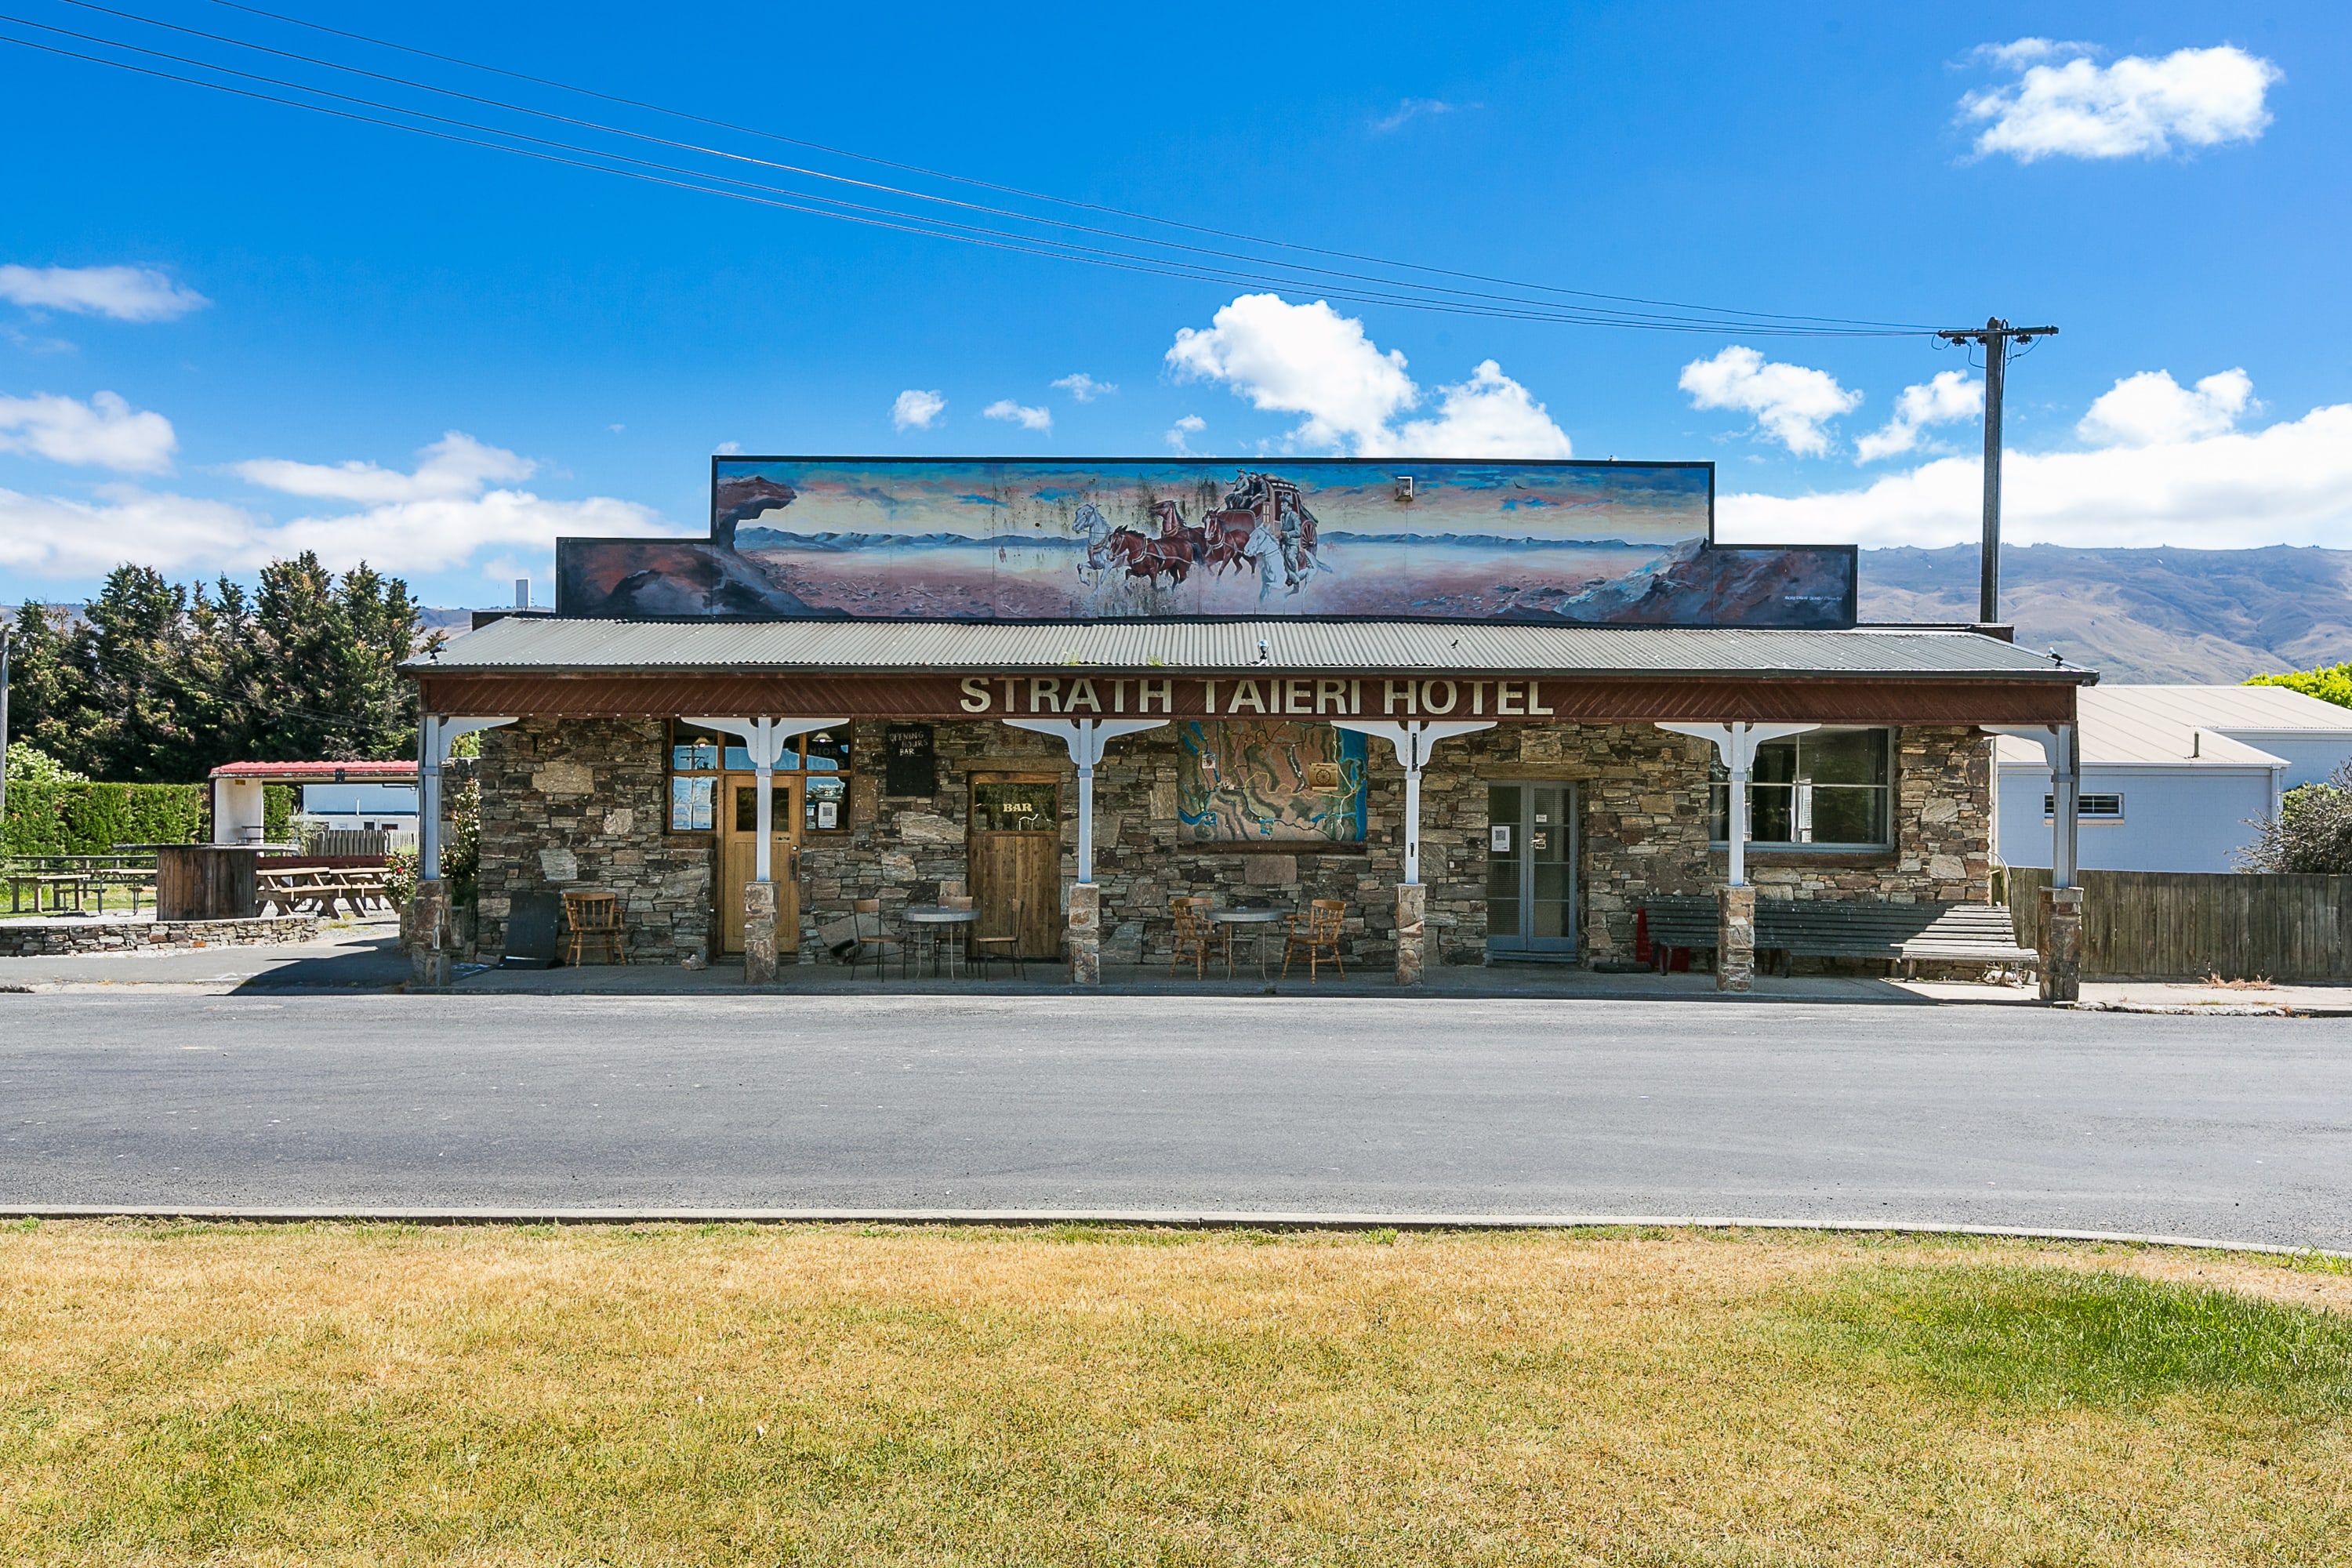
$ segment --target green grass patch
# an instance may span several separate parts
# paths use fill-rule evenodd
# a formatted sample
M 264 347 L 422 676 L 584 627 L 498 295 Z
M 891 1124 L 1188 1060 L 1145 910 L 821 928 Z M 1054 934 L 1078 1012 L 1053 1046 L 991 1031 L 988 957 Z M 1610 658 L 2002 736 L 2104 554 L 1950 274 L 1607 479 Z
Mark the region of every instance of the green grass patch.
M 1840 1356 L 1864 1355 L 1975 1400 L 2114 1407 L 2180 1395 L 2233 1395 L 2273 1405 L 2283 1412 L 2352 1412 L 2352 1318 L 2219 1289 L 2117 1274 L 2005 1266 L 1860 1268 L 1800 1300 L 1798 1314 Z

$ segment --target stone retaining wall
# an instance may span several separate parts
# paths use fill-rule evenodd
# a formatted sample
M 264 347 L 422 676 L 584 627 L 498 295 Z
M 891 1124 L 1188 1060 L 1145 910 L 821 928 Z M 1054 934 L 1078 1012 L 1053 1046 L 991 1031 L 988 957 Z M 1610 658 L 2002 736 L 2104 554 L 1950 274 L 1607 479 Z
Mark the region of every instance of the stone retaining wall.
M 0 921 L 0 957 L 45 956 L 94 952 L 302 943 L 316 939 L 318 921 L 316 915 L 301 914 L 227 921 L 160 921 L 141 919 L 22 920 Z

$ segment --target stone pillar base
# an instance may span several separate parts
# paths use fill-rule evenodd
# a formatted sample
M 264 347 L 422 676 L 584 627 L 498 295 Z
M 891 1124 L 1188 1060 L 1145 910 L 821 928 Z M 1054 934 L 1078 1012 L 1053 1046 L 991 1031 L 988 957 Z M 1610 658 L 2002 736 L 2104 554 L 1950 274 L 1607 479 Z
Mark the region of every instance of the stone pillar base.
M 1067 939 L 1072 984 L 1096 985 L 1100 984 L 1100 886 L 1095 883 L 1077 883 L 1071 886 L 1068 898 Z
M 425 990 L 447 988 L 452 979 L 451 907 L 446 880 L 418 881 L 406 913 L 404 933 L 411 962 L 410 989 Z
M 1423 983 L 1425 955 L 1427 887 L 1421 884 L 1399 884 L 1396 889 L 1396 937 L 1395 980 L 1401 985 L 1416 985 Z
M 747 882 L 744 890 L 745 947 L 745 977 L 747 984 L 770 984 L 775 983 L 777 968 L 776 926 L 777 921 L 777 889 L 774 882 Z
M 1755 890 L 1752 887 L 1727 887 L 1718 890 L 1719 918 L 1716 973 L 1717 991 L 1744 993 L 1751 990 L 1755 966 Z
M 2079 1001 L 2084 947 L 2083 912 L 2084 890 L 2079 887 L 2061 889 L 2043 888 L 2040 895 L 2040 923 L 2044 935 L 2040 972 L 2040 995 L 2045 1001 Z

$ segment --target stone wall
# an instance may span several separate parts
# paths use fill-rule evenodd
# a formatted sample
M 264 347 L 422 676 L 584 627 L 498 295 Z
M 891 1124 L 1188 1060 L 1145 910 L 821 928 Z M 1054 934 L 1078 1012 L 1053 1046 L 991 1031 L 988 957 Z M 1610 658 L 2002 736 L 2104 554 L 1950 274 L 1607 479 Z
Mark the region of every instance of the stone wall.
M 316 939 L 318 921 L 316 915 L 301 914 L 239 920 L 159 921 L 137 917 L 10 921 L 0 923 L 0 957 L 46 956 L 76 953 L 303 943 Z
M 1423 857 L 1432 962 L 1475 965 L 1486 957 L 1485 870 L 1488 781 L 1560 780 L 1578 784 L 1582 849 L 1579 879 L 1583 958 L 1601 963 L 1633 960 L 1635 911 L 1653 894 L 1708 894 L 1724 880 L 1726 855 L 1706 846 L 1707 746 L 1648 724 L 1500 728 L 1442 743 L 1423 783 Z M 661 721 L 532 721 L 484 733 L 481 947 L 498 950 L 511 893 L 530 888 L 602 887 L 625 894 L 632 959 L 663 963 L 713 944 L 710 839 L 665 834 L 667 731 Z M 1349 905 L 1342 948 L 1350 964 L 1384 968 L 1393 960 L 1394 886 L 1401 875 L 1402 771 L 1384 742 L 1369 746 L 1369 844 L 1339 853 L 1210 852 L 1178 839 L 1176 731 L 1171 727 L 1114 741 L 1097 777 L 1097 880 L 1102 885 L 1106 963 L 1167 963 L 1171 897 L 1260 898 L 1285 907 L 1333 897 Z M 864 897 L 881 900 L 886 916 L 966 889 L 965 832 L 972 772 L 1050 773 L 1064 780 L 1063 883 L 1076 877 L 1076 773 L 1060 741 L 989 721 L 936 723 L 937 792 L 923 798 L 882 795 L 884 721 L 855 723 L 849 831 L 805 837 L 798 953 L 805 963 L 824 958 L 818 931 Z M 1763 897 L 1982 901 L 1990 896 L 1989 742 L 1970 729 L 1911 727 L 1899 731 L 1895 846 L 1883 852 L 1751 849 L 1750 876 Z
M 487 952 L 501 950 L 512 896 L 518 892 L 597 889 L 623 895 L 625 946 L 632 963 L 672 963 L 688 953 L 709 954 L 713 945 L 712 846 L 709 836 L 667 835 L 667 724 L 664 719 L 583 720 L 533 718 L 482 732 L 478 946 Z

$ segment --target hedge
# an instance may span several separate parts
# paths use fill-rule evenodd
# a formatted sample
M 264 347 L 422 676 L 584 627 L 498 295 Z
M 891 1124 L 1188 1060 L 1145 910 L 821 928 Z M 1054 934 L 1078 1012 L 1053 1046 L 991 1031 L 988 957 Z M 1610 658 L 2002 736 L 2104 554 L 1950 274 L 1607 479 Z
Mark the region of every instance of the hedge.
M 205 784 L 135 784 L 96 783 L 31 784 L 17 783 L 7 787 L 5 822 L 0 822 L 0 852 L 15 855 L 106 855 L 119 843 L 195 842 L 202 827 Z

